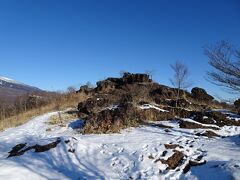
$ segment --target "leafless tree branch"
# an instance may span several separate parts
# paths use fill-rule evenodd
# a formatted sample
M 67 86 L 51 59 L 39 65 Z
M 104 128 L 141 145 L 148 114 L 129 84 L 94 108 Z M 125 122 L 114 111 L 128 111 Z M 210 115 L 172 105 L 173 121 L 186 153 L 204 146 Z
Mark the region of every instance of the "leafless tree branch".
M 170 66 L 174 72 L 174 76 L 170 81 L 172 84 L 177 90 L 177 93 L 176 108 L 178 103 L 180 92 L 181 89 L 185 89 L 191 86 L 192 84 L 188 79 L 189 75 L 189 71 L 186 65 L 179 61 L 176 61 L 174 64 L 170 65 Z
M 233 45 L 227 41 L 222 41 L 212 46 L 205 47 L 204 50 L 205 55 L 207 55 L 209 64 L 214 68 L 212 70 L 207 72 L 208 78 L 209 81 L 216 85 L 220 86 L 225 87 L 233 92 L 240 93 L 240 50 L 236 50 L 238 49 Z

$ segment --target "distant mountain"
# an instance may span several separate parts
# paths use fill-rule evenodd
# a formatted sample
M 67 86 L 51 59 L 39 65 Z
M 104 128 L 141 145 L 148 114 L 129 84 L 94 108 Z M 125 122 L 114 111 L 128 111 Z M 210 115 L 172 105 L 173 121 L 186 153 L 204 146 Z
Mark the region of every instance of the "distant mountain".
M 39 88 L 28 85 L 25 84 L 14 80 L 9 78 L 3 77 L 0 76 L 0 99 L 2 99 L 7 102 L 11 103 L 12 102 L 19 96 L 29 93 L 36 93 L 43 92 L 43 90 L 39 89 Z

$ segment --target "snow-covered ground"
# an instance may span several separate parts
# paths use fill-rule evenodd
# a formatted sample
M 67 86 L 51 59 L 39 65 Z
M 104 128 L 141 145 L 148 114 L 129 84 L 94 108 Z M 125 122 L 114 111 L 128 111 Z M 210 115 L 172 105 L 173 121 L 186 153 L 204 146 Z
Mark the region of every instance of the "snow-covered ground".
M 2 80 L 3 81 L 10 83 L 21 84 L 23 85 L 23 84 L 12 79 L 0 76 L 0 81 L 2 84 Z
M 82 121 L 74 120 L 65 127 L 61 127 L 57 125 L 49 125 L 47 122 L 50 116 L 56 113 L 49 113 L 38 117 L 19 127 L 8 129 L 0 134 L 0 179 L 6 180 L 17 179 L 31 180 L 40 179 L 122 179 L 218 179 L 240 179 L 240 127 L 224 127 L 219 130 L 213 131 L 221 135 L 232 135 L 225 138 L 218 137 L 216 138 L 209 138 L 195 135 L 196 133 L 206 131 L 202 129 L 187 130 L 179 128 L 177 121 L 165 121 L 159 122 L 154 125 L 147 125 L 137 128 L 126 129 L 119 134 L 89 135 L 80 135 L 75 128 Z M 61 142 L 57 147 L 41 153 L 34 152 L 34 150 L 27 151 L 21 156 L 7 158 L 11 149 L 16 145 L 22 143 L 27 143 L 27 147 L 37 144 L 43 145 L 57 140 L 57 138 L 61 138 Z M 165 160 L 173 155 L 173 150 L 165 148 L 165 144 L 178 144 L 177 150 L 185 154 L 184 162 L 174 170 L 167 170 L 167 165 L 158 160 L 160 157 Z M 184 175 L 183 168 L 190 159 L 194 159 L 200 155 L 207 163 L 204 165 L 193 167 Z M 158 124 L 174 127 L 167 130 Z M 167 154 L 163 157 L 163 153 Z

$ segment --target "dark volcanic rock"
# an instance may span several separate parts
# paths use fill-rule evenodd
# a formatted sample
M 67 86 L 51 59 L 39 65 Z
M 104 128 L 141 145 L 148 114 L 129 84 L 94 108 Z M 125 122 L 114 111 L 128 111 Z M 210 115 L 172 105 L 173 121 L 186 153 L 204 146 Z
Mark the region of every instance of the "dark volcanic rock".
M 190 104 L 187 100 L 183 99 L 179 99 L 177 102 L 177 105 L 178 107 L 187 108 L 191 105 Z M 168 100 L 168 105 L 172 107 L 176 107 L 176 100 L 170 100 L 169 102 Z
M 79 88 L 81 89 L 75 92 L 78 93 L 83 93 L 87 95 L 91 93 L 92 93 L 93 89 L 94 88 L 89 87 L 88 85 L 84 85 Z
M 105 80 L 97 82 L 97 86 L 95 90 L 97 92 L 108 92 L 113 90 L 117 88 L 122 88 L 122 86 L 124 86 L 128 84 L 141 83 L 148 83 L 152 82 L 152 81 L 149 76 L 150 75 L 144 74 L 138 74 L 124 73 L 123 77 L 121 78 L 108 78 Z
M 235 101 L 234 104 L 235 107 L 239 115 L 240 115 L 240 99 L 239 99 Z
M 110 80 L 113 78 L 109 79 L 105 79 L 107 80 L 97 82 L 97 86 L 95 90 L 98 92 L 102 91 L 107 92 L 113 90 L 117 87 L 118 84 L 115 82 Z
M 188 91 L 180 90 L 180 98 L 178 102 L 178 108 L 175 108 L 176 102 L 176 89 L 172 88 L 152 82 L 151 78 L 146 74 L 138 74 L 124 73 L 123 77 L 119 78 L 108 78 L 105 80 L 97 82 L 97 86 L 94 90 L 90 90 L 91 94 L 90 98 L 78 104 L 79 118 L 86 120 L 86 125 L 84 128 L 83 133 L 95 133 L 118 132 L 123 128 L 138 124 L 144 121 L 156 121 L 172 119 L 176 117 L 185 118 L 190 118 L 194 117 L 196 121 L 204 123 L 206 118 L 204 118 L 205 114 L 194 112 L 187 109 L 195 109 L 196 111 L 203 110 L 209 106 L 206 102 L 211 104 L 212 97 L 206 93 L 206 91 L 200 88 L 193 88 L 191 95 Z M 195 123 L 181 122 L 181 126 L 185 128 L 201 128 L 200 125 Z M 158 107 L 168 111 L 162 111 L 155 108 L 150 108 L 140 109 L 139 106 L 146 104 L 154 104 Z M 82 92 L 88 93 L 90 91 L 86 87 L 82 87 Z M 111 109 L 109 108 L 114 106 L 118 108 Z M 215 122 L 212 117 L 211 123 Z M 206 101 L 203 103 L 198 103 L 201 101 Z M 209 123 L 211 117 L 209 115 Z
M 94 98 L 90 98 L 83 102 L 80 102 L 78 105 L 78 109 L 79 113 L 86 114 L 84 115 L 89 115 L 93 113 L 94 113 L 94 111 L 100 108 L 102 108 L 109 104 L 109 100 L 104 98 L 100 98 L 98 99 Z
M 134 83 L 145 83 L 152 82 L 152 81 L 149 76 L 150 75 L 144 74 L 136 74 L 128 73 L 124 73 L 123 78 L 122 78 L 124 83 L 131 83 L 129 84 Z
M 61 140 L 59 137 L 57 140 L 51 143 L 44 145 L 38 145 L 38 144 L 33 147 L 35 150 L 35 152 L 39 152 L 37 153 L 48 151 L 51 149 L 55 148 L 61 141 Z
M 140 116 L 143 120 L 154 121 L 158 121 L 171 119 L 175 117 L 173 113 L 171 112 L 165 111 L 167 112 L 162 112 L 156 109 L 151 108 L 149 109 L 144 109 L 140 111 L 139 112 Z
M 176 166 L 177 168 L 182 161 L 183 161 L 184 155 L 182 152 L 176 151 L 175 152 L 171 157 L 166 160 L 162 160 L 160 161 L 164 164 L 167 164 L 168 165 L 168 169 L 176 169 Z
M 179 145 L 175 144 L 164 144 L 165 148 L 168 149 L 176 149 L 174 148 L 179 147 Z
M 206 130 L 208 131 L 206 131 L 203 133 L 198 133 L 195 135 L 200 136 L 205 136 L 209 138 L 217 137 L 221 137 L 219 135 L 212 131 Z
M 122 103 L 117 107 L 113 109 L 105 109 L 99 112 L 100 113 L 93 114 L 87 117 L 86 122 L 86 124 L 83 129 L 83 133 L 87 134 L 92 133 L 101 133 L 114 132 L 118 132 L 122 129 L 131 126 L 137 126 L 142 122 L 139 116 L 137 108 L 132 105 L 134 104 L 128 103 Z
M 24 154 L 26 152 L 33 149 L 38 153 L 47 151 L 56 147 L 61 141 L 61 140 L 59 137 L 57 140 L 51 143 L 45 145 L 41 145 L 35 144 L 37 145 L 27 147 L 27 143 L 23 144 L 19 144 L 13 147 L 11 151 L 10 150 L 9 154 L 8 158 L 16 156 L 20 156 Z
M 209 102 L 213 100 L 214 98 L 210 95 L 203 89 L 201 88 L 196 87 L 192 89 L 191 92 L 193 98 L 199 101 Z
M 156 101 L 161 101 L 163 97 L 164 98 L 168 98 L 171 99 L 176 97 L 175 94 L 174 90 L 169 88 L 165 86 L 157 85 L 159 86 L 157 86 L 150 92 L 150 96 L 155 97 L 156 99 Z
M 193 119 L 198 122 L 205 124 L 214 124 L 221 127 L 226 125 L 230 126 L 234 125 L 236 126 L 240 126 L 240 122 L 228 119 L 226 115 L 220 112 L 210 111 L 206 111 L 208 112 L 194 112 L 192 116 Z
M 190 118 L 194 112 L 194 111 L 187 110 L 182 108 L 174 108 L 174 112 L 179 116 L 177 117 L 184 118 Z
M 196 160 L 192 161 L 194 160 L 190 160 L 188 164 L 184 167 L 183 172 L 185 174 L 192 168 L 190 167 L 199 166 L 206 164 L 206 163 L 205 159 L 204 161 Z
M 163 124 L 158 124 L 146 122 L 144 124 L 152 127 L 161 128 L 172 129 L 173 127 L 172 126 L 168 126 Z
M 25 147 L 26 147 L 26 143 L 24 144 L 19 144 L 13 147 L 11 151 L 7 152 L 10 154 L 9 157 L 14 156 L 18 156 L 23 154 L 25 152 L 21 151 L 23 152 L 20 151 Z
M 180 120 L 179 125 L 180 128 L 191 129 L 197 129 L 199 128 L 204 129 L 208 129 L 219 130 L 219 128 L 212 126 L 203 126 L 203 125 L 191 122 Z

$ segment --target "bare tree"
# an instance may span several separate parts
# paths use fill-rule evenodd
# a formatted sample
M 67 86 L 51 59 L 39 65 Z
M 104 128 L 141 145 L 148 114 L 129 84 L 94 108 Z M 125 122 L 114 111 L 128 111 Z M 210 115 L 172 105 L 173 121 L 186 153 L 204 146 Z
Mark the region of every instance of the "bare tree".
M 76 92 L 76 88 L 73 86 L 69 86 L 67 89 L 67 93 L 72 94 Z
M 212 46 L 210 46 L 204 47 L 204 53 L 207 55 L 209 64 L 214 68 L 212 70 L 207 72 L 208 78 L 209 81 L 216 85 L 224 87 L 232 91 L 230 92 L 240 93 L 240 49 L 238 49 L 233 45 L 227 41 L 221 41 Z
M 189 75 L 189 71 L 186 65 L 179 61 L 174 62 L 176 63 L 170 65 L 172 69 L 174 72 L 174 78 L 172 79 L 170 79 L 170 81 L 174 87 L 175 87 L 177 91 L 176 104 L 176 108 L 178 107 L 178 103 L 180 95 L 180 91 L 181 89 L 185 89 L 191 86 L 192 84 L 188 79 Z

